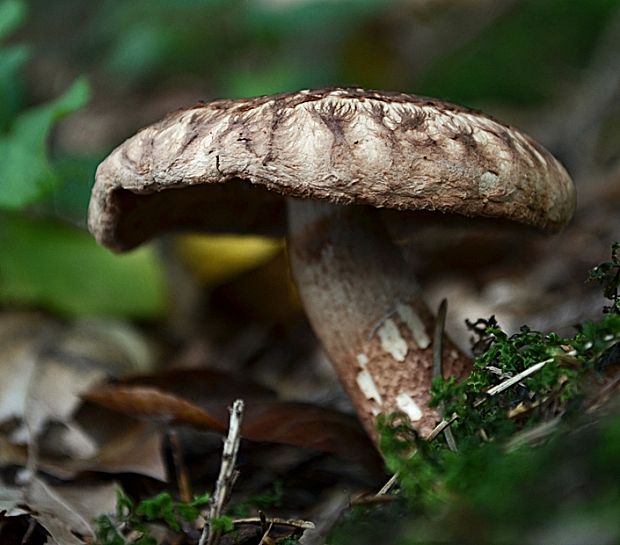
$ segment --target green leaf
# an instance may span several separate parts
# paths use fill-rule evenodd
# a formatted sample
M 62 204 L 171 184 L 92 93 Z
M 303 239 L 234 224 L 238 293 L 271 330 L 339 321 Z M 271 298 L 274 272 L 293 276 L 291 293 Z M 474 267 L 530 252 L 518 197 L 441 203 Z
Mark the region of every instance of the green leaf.
M 86 105 L 90 96 L 90 87 L 85 78 L 78 78 L 68 90 L 57 99 L 49 103 L 35 107 L 23 113 L 16 119 L 12 131 L 12 135 L 30 148 L 44 152 L 48 135 L 54 123 L 67 115 L 76 111 Z
M 0 303 L 8 303 L 43 307 L 68 315 L 86 315 L 91 314 L 145 318 L 155 318 L 163 313 L 165 306 L 164 279 L 153 252 L 148 248 L 143 248 L 125 256 L 117 256 L 98 246 L 87 233 L 52 221 L 27 219 L 13 215 L 0 215 Z
M 25 46 L 12 46 L 14 47 L 0 49 L 0 133 L 6 131 L 12 119 L 22 107 L 24 90 L 20 75 L 24 67 L 30 56 L 29 48 Z
M 20 0 L 5 0 L 0 3 L 0 40 L 4 39 L 9 34 L 17 28 L 23 21 L 26 15 L 26 6 L 24 2 Z
M 37 201 L 54 188 L 59 181 L 48 160 L 46 146 L 49 133 L 55 122 L 64 116 L 79 109 L 87 102 L 90 92 L 88 83 L 83 79 L 78 79 L 64 95 L 50 103 L 30 109 L 20 115 L 14 122 L 11 130 L 0 138 L 0 155 L 3 159 L 0 163 L 0 208 L 15 210 L 23 208 Z
M 39 196 L 53 188 L 57 181 L 47 161 L 42 160 L 34 155 L 31 150 L 24 146 L 18 141 L 8 138 L 0 138 L 0 156 L 2 160 L 0 164 L 0 207 L 18 209 L 37 200 Z

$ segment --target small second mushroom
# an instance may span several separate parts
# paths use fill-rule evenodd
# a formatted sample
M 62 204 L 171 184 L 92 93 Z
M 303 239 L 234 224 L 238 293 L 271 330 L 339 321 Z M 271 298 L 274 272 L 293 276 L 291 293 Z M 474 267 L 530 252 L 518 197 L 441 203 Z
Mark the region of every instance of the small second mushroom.
M 573 185 L 566 171 L 546 150 L 519 131 L 478 112 L 439 101 L 411 95 L 351 89 L 324 89 L 230 101 L 216 101 L 173 113 L 160 122 L 144 129 L 117 148 L 99 167 L 89 210 L 89 226 L 99 242 L 117 251 L 127 250 L 166 230 L 195 229 L 223 232 L 281 233 L 288 222 L 288 247 L 292 271 L 311 323 L 368 433 L 376 440 L 375 418 L 380 413 L 404 411 L 422 435 L 430 433 L 438 418 L 437 410 L 429 409 L 434 318 L 422 298 L 419 286 L 386 228 L 386 221 L 395 221 L 414 230 L 424 222 L 482 217 L 491 227 L 508 221 L 548 231 L 558 230 L 571 218 L 575 201 Z M 443 353 L 443 376 L 464 377 L 472 362 L 446 338 Z

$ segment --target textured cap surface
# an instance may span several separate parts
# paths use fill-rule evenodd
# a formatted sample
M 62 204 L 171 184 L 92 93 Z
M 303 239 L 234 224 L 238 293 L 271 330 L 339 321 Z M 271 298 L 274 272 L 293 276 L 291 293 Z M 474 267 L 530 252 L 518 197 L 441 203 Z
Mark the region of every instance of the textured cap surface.
M 505 218 L 546 230 L 558 230 L 571 218 L 575 203 L 574 189 L 568 173 L 548 151 L 521 132 L 473 110 L 418 96 L 353 89 L 326 89 L 247 99 L 216 101 L 172 113 L 163 120 L 144 129 L 118 147 L 99 167 L 89 209 L 89 227 L 100 243 L 117 250 L 128 249 L 167 229 L 184 229 L 269 233 L 281 230 L 285 220 L 283 196 L 320 199 L 343 204 L 362 204 L 400 210 L 432 210 L 463 215 Z

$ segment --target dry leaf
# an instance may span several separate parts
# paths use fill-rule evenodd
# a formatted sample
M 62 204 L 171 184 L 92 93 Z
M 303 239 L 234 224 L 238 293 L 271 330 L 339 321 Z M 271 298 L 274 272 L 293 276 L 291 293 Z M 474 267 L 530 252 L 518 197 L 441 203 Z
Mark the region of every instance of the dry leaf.
M 142 336 L 121 322 L 82 320 L 68 324 L 34 313 L 0 312 L 0 424 L 4 423 L 5 434 L 0 439 L 0 461 L 4 464 L 25 465 L 29 448 L 36 442 L 39 466 L 60 477 L 73 477 L 78 471 L 89 470 L 105 471 L 111 467 L 134 471 L 142 465 L 151 477 L 166 478 L 160 449 L 160 431 L 146 430 L 144 425 L 134 421 L 126 427 L 118 427 L 118 416 L 107 433 L 98 433 L 98 426 L 110 426 L 110 421 L 102 422 L 100 418 L 78 420 L 76 413 L 82 404 L 80 394 L 108 376 L 130 371 L 145 371 L 153 360 L 153 352 Z M 112 451 L 124 452 L 128 461 L 109 459 Z M 129 457 L 129 453 L 145 455 L 142 460 Z M 107 452 L 99 453 L 101 448 L 107 448 Z
M 23 488 L 8 487 L 0 482 L 0 504 L 7 512 L 6 516 L 19 516 L 28 513 L 48 531 L 52 541 L 61 545 L 84 545 L 82 541 L 75 534 L 91 539 L 94 535 L 93 520 L 102 513 L 113 513 L 115 510 L 118 486 L 114 483 L 93 486 L 81 484 L 53 486 L 34 476 Z
M 147 417 L 169 423 L 178 423 L 191 425 L 201 429 L 211 430 L 221 433 L 226 433 L 226 424 L 214 418 L 210 414 L 199 407 L 172 394 L 166 393 L 151 387 L 102 386 L 83 395 L 84 399 L 108 408 L 133 416 Z
M 248 400 L 246 407 L 241 433 L 243 438 L 256 441 L 286 444 L 335 454 L 343 458 L 356 461 L 376 467 L 379 462 L 378 454 L 355 418 L 349 415 L 307 404 L 272 400 Z M 190 425 L 198 429 L 208 430 L 225 434 L 228 421 L 228 402 L 215 401 L 198 406 L 182 398 L 150 387 L 118 385 L 99 387 L 83 396 L 92 402 L 123 413 L 171 423 Z
M 249 440 L 287 444 L 334 454 L 344 459 L 375 465 L 379 460 L 377 452 L 355 417 L 336 411 L 308 404 L 284 401 L 256 401 L 247 403 L 242 430 L 242 436 Z

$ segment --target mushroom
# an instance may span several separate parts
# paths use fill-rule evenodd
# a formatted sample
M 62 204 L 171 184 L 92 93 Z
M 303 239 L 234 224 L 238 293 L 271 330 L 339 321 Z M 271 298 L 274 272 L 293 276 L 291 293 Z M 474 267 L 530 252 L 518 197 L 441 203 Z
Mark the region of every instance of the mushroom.
M 290 263 L 307 315 L 368 433 L 376 440 L 375 419 L 378 413 L 404 411 L 421 434 L 428 434 L 438 419 L 437 411 L 428 407 L 432 377 L 433 316 L 422 299 L 418 284 L 388 232 L 389 222 L 414 230 L 430 221 L 450 222 L 487 221 L 490 227 L 511 222 L 548 231 L 559 230 L 572 216 L 575 204 L 574 189 L 568 174 L 552 155 L 526 135 L 479 112 L 431 99 L 405 94 L 338 88 L 305 91 L 239 100 L 219 100 L 174 112 L 158 123 L 145 128 L 114 150 L 98 168 L 89 211 L 89 228 L 100 243 L 116 251 L 127 250 L 166 230 L 180 229 L 281 234 L 286 227 Z M 446 338 L 443 349 L 443 376 L 464 377 L 472 361 Z

